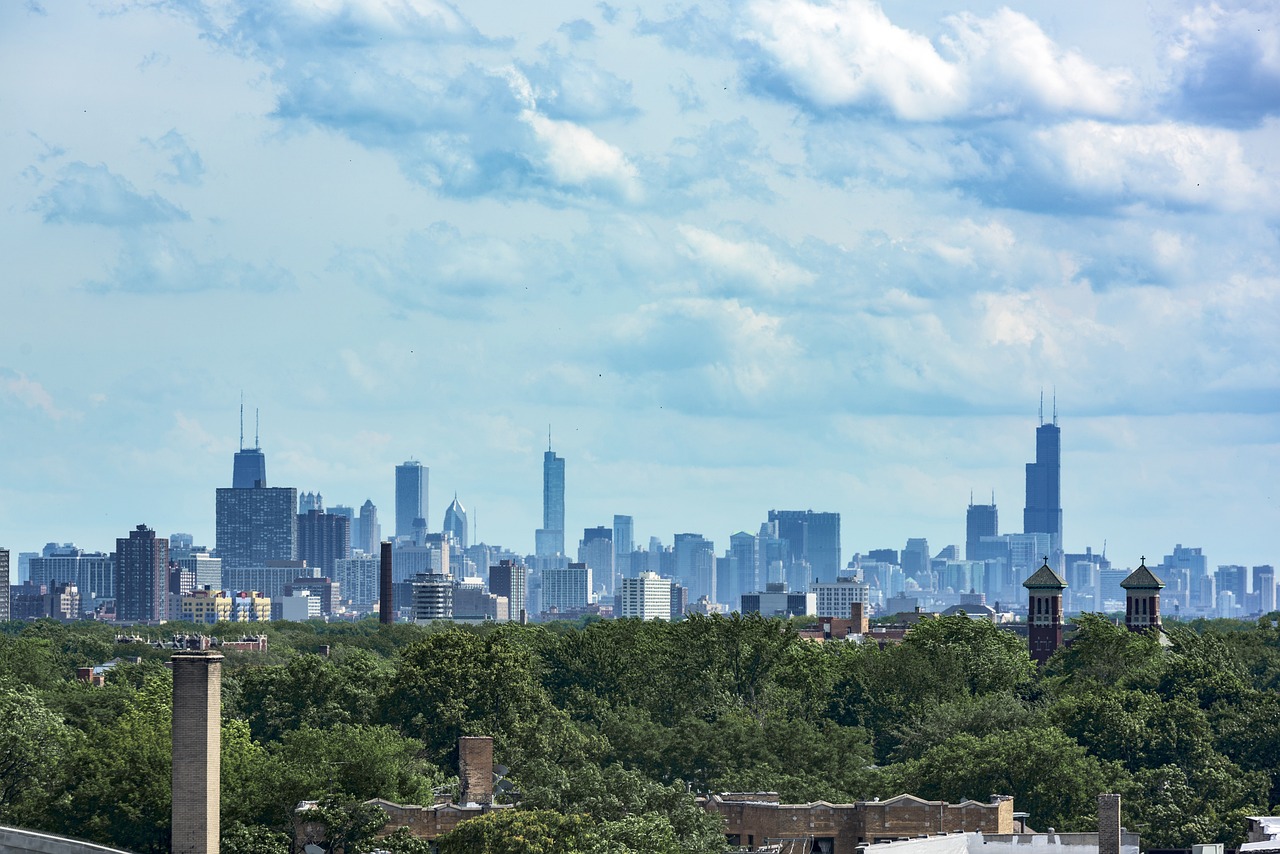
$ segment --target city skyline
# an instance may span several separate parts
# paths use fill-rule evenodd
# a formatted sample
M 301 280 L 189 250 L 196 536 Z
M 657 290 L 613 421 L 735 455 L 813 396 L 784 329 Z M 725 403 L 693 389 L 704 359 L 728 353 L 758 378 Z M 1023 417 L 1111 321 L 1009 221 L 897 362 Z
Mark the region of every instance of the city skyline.
M 0 544 L 27 551 L 53 539 L 105 550 L 140 523 L 213 542 L 213 488 L 227 488 L 241 397 L 270 464 L 267 481 L 355 508 L 372 498 L 387 536 L 397 528 L 389 470 L 411 457 L 432 469 L 431 528 L 455 491 L 477 539 L 531 551 L 547 423 L 566 465 L 566 552 L 580 530 L 632 515 L 637 541 L 697 530 L 720 546 L 777 507 L 841 513 L 843 555 L 920 538 L 962 545 L 967 496 L 995 492 L 1006 526 L 1020 519 L 1038 395 L 1057 393 L 1067 550 L 1093 545 L 1124 565 L 1182 543 L 1203 548 L 1215 563 L 1274 564 L 1280 476 L 1280 114 L 1276 16 L 1246 0 L 1058 4 L 1042 0 L 778 0 L 621 6 L 587 0 L 538 4 L 420 0 L 169 0 L 57 5 L 36 0 L 0 6 L 0 177 L 8 203 L 0 209 L 0 306 Z

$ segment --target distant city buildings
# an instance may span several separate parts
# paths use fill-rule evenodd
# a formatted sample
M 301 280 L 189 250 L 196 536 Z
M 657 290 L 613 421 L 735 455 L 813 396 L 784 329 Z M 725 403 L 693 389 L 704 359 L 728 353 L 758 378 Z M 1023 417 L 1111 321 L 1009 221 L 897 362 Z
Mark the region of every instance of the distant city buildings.
M 565 528 L 565 461 L 552 451 L 549 440 L 548 449 L 544 454 L 543 477 L 543 525 L 536 533 L 536 554 L 540 557 L 550 557 L 565 554 L 564 532 Z
M 0 547 L 0 622 L 10 621 L 10 551 Z
M 1063 551 L 1063 517 L 1061 503 L 1061 433 L 1057 423 L 1056 401 L 1051 424 L 1044 423 L 1043 402 L 1041 402 L 1040 424 L 1036 431 L 1036 462 L 1026 464 L 1026 498 L 1023 527 L 1024 533 L 1043 533 L 1049 535 L 1049 557 L 1060 562 Z
M 789 510 L 769 510 L 768 521 L 777 523 L 777 536 L 787 543 L 789 562 L 794 565 L 807 565 L 806 582 L 834 582 L 841 567 L 840 513 Z
M 458 500 L 456 493 L 445 513 L 442 530 L 446 534 L 451 535 L 463 551 L 469 547 L 468 523 L 467 512 Z

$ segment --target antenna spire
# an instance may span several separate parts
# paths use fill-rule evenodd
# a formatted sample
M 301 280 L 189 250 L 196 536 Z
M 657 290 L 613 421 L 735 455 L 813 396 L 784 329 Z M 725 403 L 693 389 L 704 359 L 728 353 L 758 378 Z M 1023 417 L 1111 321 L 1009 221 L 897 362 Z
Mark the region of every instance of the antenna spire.
M 548 429 L 548 452 L 552 451 L 551 425 L 549 422 Z
M 255 450 L 260 450 L 259 431 L 259 410 L 255 407 Z
M 1042 427 L 1044 424 L 1044 409 L 1043 390 L 1042 388 L 1040 393 L 1039 416 L 1039 422 Z
M 1058 423 L 1058 417 L 1056 403 L 1056 385 L 1053 391 L 1053 395 L 1052 422 L 1055 427 Z
M 969 506 L 972 507 L 973 505 L 973 490 L 971 489 L 970 499 Z
M 243 391 L 241 392 L 240 411 L 240 430 L 239 449 L 244 450 L 244 406 Z

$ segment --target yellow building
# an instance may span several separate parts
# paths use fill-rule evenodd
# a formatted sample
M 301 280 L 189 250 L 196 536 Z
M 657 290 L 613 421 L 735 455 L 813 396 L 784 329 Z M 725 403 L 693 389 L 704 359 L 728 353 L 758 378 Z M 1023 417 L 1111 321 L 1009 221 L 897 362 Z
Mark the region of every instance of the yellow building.
M 231 598 L 221 591 L 205 589 L 182 595 L 180 603 L 180 616 L 182 620 L 202 624 L 211 624 L 231 620 L 233 604 Z
M 242 591 L 235 594 L 233 601 L 232 619 L 241 622 L 264 622 L 271 620 L 271 598 L 263 595 L 257 591 Z

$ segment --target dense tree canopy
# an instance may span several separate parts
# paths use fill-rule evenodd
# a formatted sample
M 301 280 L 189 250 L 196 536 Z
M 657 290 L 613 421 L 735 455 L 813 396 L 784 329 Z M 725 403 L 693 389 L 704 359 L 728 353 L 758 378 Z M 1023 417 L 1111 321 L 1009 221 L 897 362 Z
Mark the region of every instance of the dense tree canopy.
M 791 622 L 736 615 L 668 623 L 625 620 L 527 626 L 266 624 L 268 653 L 228 652 L 224 670 L 223 849 L 234 854 L 274 854 L 287 850 L 299 801 L 315 801 L 341 826 L 333 841 L 353 854 L 371 849 L 378 816 L 356 807 L 371 798 L 423 804 L 456 786 L 458 736 L 493 735 L 497 761 L 507 766 L 521 807 L 465 823 L 440 841 L 440 852 L 717 852 L 724 846 L 720 825 L 694 801 L 699 791 L 774 790 L 790 801 L 846 801 L 908 793 L 954 801 L 1009 793 L 1035 828 L 1091 829 L 1098 792 L 1115 790 L 1124 796 L 1124 822 L 1152 847 L 1241 841 L 1245 815 L 1270 812 L 1280 795 L 1280 633 L 1270 622 L 1174 625 L 1162 644 L 1090 614 L 1079 618 L 1072 643 L 1037 670 L 1019 637 L 992 624 L 960 617 L 924 620 L 899 645 L 816 643 L 802 639 Z M 79 835 L 141 852 L 165 850 L 169 831 L 170 679 L 162 649 L 115 642 L 110 626 L 0 623 L 0 820 Z M 102 687 L 75 681 L 75 670 L 119 655 L 140 659 L 114 667 Z M 402 833 L 378 846 L 403 854 L 419 854 L 420 843 Z M 225 626 L 212 633 L 237 636 L 241 627 Z M 158 639 L 174 629 L 140 629 Z

